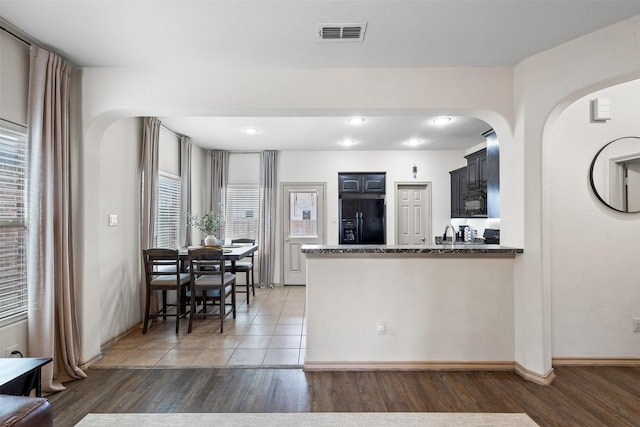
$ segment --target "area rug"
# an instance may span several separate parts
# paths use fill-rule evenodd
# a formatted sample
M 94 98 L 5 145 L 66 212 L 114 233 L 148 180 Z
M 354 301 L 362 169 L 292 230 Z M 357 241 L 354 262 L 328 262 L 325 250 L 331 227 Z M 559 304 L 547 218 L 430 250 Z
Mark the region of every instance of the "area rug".
M 316 412 L 312 413 L 172 413 L 134 414 L 88 414 L 76 426 L 89 427 L 116 426 L 121 427 L 153 427 L 166 426 L 177 427 L 210 426 L 236 427 L 245 426 L 276 427 L 310 427 L 325 426 L 374 427 L 435 426 L 440 427 L 471 427 L 475 426 L 492 427 L 522 427 L 537 426 L 535 422 L 525 414 L 521 413 L 359 413 L 331 413 Z

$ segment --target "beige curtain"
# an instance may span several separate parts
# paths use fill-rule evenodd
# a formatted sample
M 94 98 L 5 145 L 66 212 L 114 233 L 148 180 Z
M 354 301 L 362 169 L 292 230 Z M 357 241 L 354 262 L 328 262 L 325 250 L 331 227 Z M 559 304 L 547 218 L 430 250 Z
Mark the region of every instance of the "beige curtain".
M 42 392 L 50 392 L 63 390 L 62 382 L 87 377 L 79 367 L 79 335 L 76 314 L 73 274 L 72 222 L 70 144 L 70 111 L 69 85 L 71 66 L 59 57 L 33 45 L 31 52 L 28 117 L 28 137 L 30 149 L 30 174 L 29 191 L 27 272 L 28 282 L 28 355 L 32 357 L 52 357 L 53 361 L 42 369 Z
M 155 227 L 155 221 L 157 208 L 158 186 L 159 162 L 159 135 L 161 123 L 160 120 L 154 117 L 144 117 L 143 127 L 141 161 L 141 191 L 140 246 L 142 250 L 152 248 L 156 246 Z M 144 307 L 146 296 L 146 282 L 144 264 L 141 265 L 141 313 L 145 312 Z M 158 308 L 158 302 L 156 295 L 152 295 L 151 302 L 150 312 L 157 312 Z M 141 264 L 143 259 L 141 252 L 140 256 Z
M 160 120 L 154 117 L 145 117 L 143 125 L 141 163 L 141 245 L 141 249 L 147 249 L 155 246 L 155 222 L 157 206 L 159 162 L 159 133 L 161 124 Z
M 182 230 L 182 246 L 187 246 L 191 245 L 192 237 L 191 228 L 188 224 L 187 217 L 187 213 L 191 213 L 192 206 L 191 191 L 191 168 L 192 146 L 193 144 L 191 138 L 184 136 L 180 136 L 181 166 L 180 170 L 181 180 L 181 201 L 180 224 L 180 230 Z
M 261 156 L 260 185 L 261 189 L 261 198 L 259 228 L 259 237 L 258 241 L 259 247 L 258 257 L 259 273 L 259 280 L 260 286 L 265 286 L 272 287 L 274 279 L 275 259 L 276 215 L 277 203 L 276 199 L 277 185 L 277 163 L 278 151 L 262 151 Z

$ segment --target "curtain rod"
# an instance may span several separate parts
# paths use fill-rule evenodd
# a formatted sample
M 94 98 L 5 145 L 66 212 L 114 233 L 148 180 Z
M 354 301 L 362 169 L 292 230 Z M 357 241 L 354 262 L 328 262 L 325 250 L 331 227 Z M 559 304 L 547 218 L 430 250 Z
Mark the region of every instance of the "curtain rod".
M 28 46 L 32 46 L 32 43 L 21 36 L 16 34 L 15 32 L 5 27 L 6 23 L 7 22 L 3 20 L 4 19 L 0 20 L 0 29 L 10 35 L 22 42 Z
M 186 135 L 181 134 L 173 130 L 161 122 L 161 124 L 160 126 L 166 130 L 172 133 L 176 136 L 180 138 L 181 137 L 186 137 L 191 138 Z
M 58 56 L 67 62 L 73 67 L 79 67 L 76 63 L 69 60 L 65 54 L 56 48 L 48 46 L 31 36 L 12 24 L 4 18 L 0 17 L 0 29 L 31 48 L 35 47 L 42 48 Z

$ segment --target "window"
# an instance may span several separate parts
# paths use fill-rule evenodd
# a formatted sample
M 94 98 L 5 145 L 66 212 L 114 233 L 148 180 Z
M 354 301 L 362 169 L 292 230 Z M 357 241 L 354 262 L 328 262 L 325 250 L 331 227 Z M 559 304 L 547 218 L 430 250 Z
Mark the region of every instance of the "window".
M 160 173 L 158 184 L 158 205 L 156 221 L 156 247 L 176 249 L 180 246 L 179 237 L 180 209 L 181 209 L 180 192 L 181 183 L 180 178 L 169 175 L 164 173 Z
M 289 220 L 290 226 L 289 235 L 292 237 L 318 237 L 318 223 L 317 214 L 318 206 L 317 201 L 318 195 L 317 191 L 302 191 L 300 192 L 291 192 L 289 205 L 290 207 Z
M 28 171 L 26 129 L 0 121 L 0 326 L 26 318 L 27 306 L 26 250 L 27 239 L 26 216 L 26 198 Z
M 237 238 L 249 238 L 257 240 L 258 236 L 259 210 L 260 191 L 258 185 L 228 185 L 226 192 L 225 238 L 229 240 Z

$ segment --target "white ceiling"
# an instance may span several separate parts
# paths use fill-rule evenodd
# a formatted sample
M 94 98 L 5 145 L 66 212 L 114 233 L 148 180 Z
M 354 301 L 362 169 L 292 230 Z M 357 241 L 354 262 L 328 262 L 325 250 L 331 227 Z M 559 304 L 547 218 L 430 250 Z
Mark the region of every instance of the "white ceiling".
M 600 28 L 640 13 L 640 0 L 387 0 L 1 0 L 0 17 L 81 67 L 282 68 L 371 68 L 512 66 L 527 57 Z M 427 117 L 386 117 L 368 118 L 367 124 L 357 129 L 345 125 L 345 118 L 308 117 L 186 118 L 167 117 L 162 119 L 171 129 L 192 137 L 198 145 L 249 150 L 265 149 L 335 149 L 337 140 L 351 136 L 360 142 L 353 149 L 394 149 L 404 140 L 417 136 L 427 140 L 419 149 L 458 148 L 472 142 L 479 129 L 486 125 L 459 120 L 472 139 L 466 142 L 461 130 L 454 127 L 436 129 L 429 126 Z M 320 23 L 368 23 L 363 42 L 328 43 L 318 41 L 317 30 Z M 237 130 L 254 125 L 262 131 L 250 137 Z M 315 138 L 313 147 L 307 136 L 312 129 Z
M 364 124 L 356 126 L 349 124 L 346 117 L 161 117 L 162 123 L 172 130 L 190 136 L 194 141 L 212 148 L 234 151 L 252 151 L 264 148 L 279 150 L 398 150 L 421 149 L 465 149 L 478 144 L 486 140 L 480 135 L 491 128 L 488 124 L 481 120 L 469 117 L 453 117 L 448 126 L 436 126 L 430 117 L 399 116 L 401 117 L 367 117 Z M 347 148 L 339 143 L 345 139 L 351 139 L 356 143 Z M 253 127 L 259 130 L 257 134 L 250 135 L 243 131 L 248 127 Z M 406 143 L 412 139 L 418 139 L 423 142 L 417 146 L 410 146 Z

